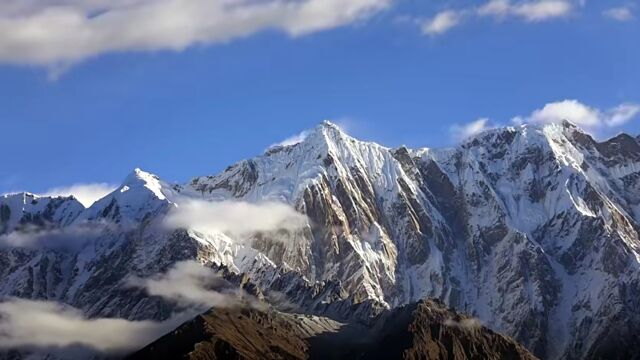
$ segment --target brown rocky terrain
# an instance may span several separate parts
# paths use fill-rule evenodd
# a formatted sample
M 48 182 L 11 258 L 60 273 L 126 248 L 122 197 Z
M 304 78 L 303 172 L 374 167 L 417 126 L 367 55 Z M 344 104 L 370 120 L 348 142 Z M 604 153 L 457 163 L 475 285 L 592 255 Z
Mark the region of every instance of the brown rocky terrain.
M 322 317 L 308 315 L 284 313 L 273 309 L 213 309 L 185 323 L 170 333 L 132 355 L 129 359 L 335 359 L 536 359 L 527 350 L 510 338 L 497 333 L 481 325 L 477 320 L 446 309 L 440 301 L 424 300 L 383 313 L 368 325 L 354 323 L 344 324 Z

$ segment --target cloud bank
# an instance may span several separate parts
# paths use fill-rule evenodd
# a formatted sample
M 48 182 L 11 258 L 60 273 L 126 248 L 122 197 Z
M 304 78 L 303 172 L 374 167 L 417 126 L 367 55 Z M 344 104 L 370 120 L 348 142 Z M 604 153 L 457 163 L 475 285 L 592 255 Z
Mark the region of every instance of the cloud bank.
M 86 207 L 91 206 L 96 201 L 115 190 L 118 186 L 105 183 L 94 183 L 92 184 L 76 184 L 66 187 L 58 187 L 47 190 L 44 194 L 40 194 L 39 196 L 68 196 L 72 195 L 81 203 Z
M 0 303 L 0 348 L 40 348 L 82 346 L 106 353 L 123 353 L 137 349 L 154 340 L 175 327 L 186 319 L 179 316 L 163 322 L 147 321 L 129 321 L 122 319 L 109 318 L 87 319 L 79 310 L 53 302 L 27 300 L 11 298 Z
M 44 248 L 60 250 L 75 250 L 87 243 L 96 240 L 106 230 L 115 225 L 110 223 L 96 221 L 91 223 L 80 223 L 65 227 L 59 228 L 51 228 L 35 226 L 30 226 L 22 227 L 9 233 L 0 235 L 0 248 L 4 247 L 15 248 Z
M 213 270 L 193 261 L 176 262 L 167 272 L 157 274 L 148 278 L 129 277 L 125 285 L 129 287 L 143 288 L 150 296 L 158 296 L 177 304 L 187 309 L 164 321 L 129 321 L 124 319 L 110 318 L 87 319 L 80 310 L 56 302 L 38 301 L 10 298 L 0 302 L 0 349 L 41 349 L 44 353 L 77 351 L 78 347 L 107 354 L 123 354 L 136 350 L 153 341 L 197 314 L 212 307 L 224 308 L 243 307 L 264 308 L 265 306 L 254 297 L 231 285 Z M 72 356 L 78 358 L 89 357 L 85 354 Z
M 306 226 L 307 218 L 286 204 L 275 202 L 252 203 L 233 201 L 212 202 L 197 200 L 187 200 L 181 203 L 166 217 L 165 224 L 171 228 L 182 228 L 191 229 L 203 232 L 220 232 L 239 237 L 243 237 L 258 232 L 278 231 L 282 229 L 294 231 Z
M 158 296 L 177 303 L 185 307 L 198 307 L 205 309 L 212 307 L 221 307 L 226 308 L 239 306 L 243 294 L 239 289 L 230 287 L 228 282 L 211 269 L 204 266 L 194 261 L 185 261 L 177 263 L 166 272 L 147 278 L 132 277 L 127 280 L 127 285 L 144 289 L 149 295 Z
M 176 262 L 168 271 L 147 278 L 131 277 L 127 279 L 126 286 L 144 289 L 149 295 L 156 296 L 175 302 L 186 309 L 164 321 L 129 321 L 124 319 L 110 318 L 88 319 L 77 309 L 56 302 L 38 301 L 10 298 L 0 302 L 0 349 L 44 349 L 46 353 L 50 353 L 52 348 L 73 348 L 82 347 L 108 354 L 122 354 L 138 349 L 165 334 L 196 314 L 212 307 L 225 308 L 248 306 L 261 309 L 265 306 L 254 297 L 231 285 L 213 270 L 193 261 Z
M 0 63 L 54 66 L 67 66 L 104 53 L 134 51 L 182 50 L 195 45 L 219 44 L 267 30 L 276 30 L 297 37 L 350 24 L 365 19 L 389 6 L 391 0 L 218 0 L 60 0 L 43 2 L 35 0 L 4 0 L 0 6 Z

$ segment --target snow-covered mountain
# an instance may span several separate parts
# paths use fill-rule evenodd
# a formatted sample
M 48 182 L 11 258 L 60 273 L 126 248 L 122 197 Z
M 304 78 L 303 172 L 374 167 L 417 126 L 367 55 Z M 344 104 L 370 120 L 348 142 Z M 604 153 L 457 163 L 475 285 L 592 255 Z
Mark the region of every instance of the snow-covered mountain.
M 487 131 L 451 149 L 393 149 L 352 138 L 327 121 L 309 132 L 305 140 L 293 145 L 272 147 L 259 157 L 237 163 L 220 174 L 195 178 L 187 184 L 171 184 L 137 169 L 116 190 L 86 209 L 73 198 L 41 198 L 27 193 L 0 197 L 0 270 L 2 295 L 62 301 L 82 309 L 89 316 L 115 316 L 130 319 L 166 319 L 174 305 L 126 285 L 127 275 L 148 276 L 164 270 L 177 261 L 192 259 L 236 273 L 243 273 L 268 297 L 271 292 L 307 311 L 363 320 L 384 308 L 392 308 L 428 297 L 438 298 L 455 309 L 472 314 L 488 326 L 513 337 L 541 358 L 594 358 L 639 350 L 640 316 L 640 145 L 637 139 L 624 134 L 600 143 L 568 122 L 541 126 L 525 125 Z M 285 203 L 307 218 L 303 227 L 256 231 L 241 238 L 230 232 L 184 226 L 178 229 L 167 228 L 165 219 L 187 199 L 216 203 Z M 47 232 L 79 234 L 90 240 L 61 248 L 28 239 L 46 237 Z M 31 246 L 7 246 L 17 241 Z

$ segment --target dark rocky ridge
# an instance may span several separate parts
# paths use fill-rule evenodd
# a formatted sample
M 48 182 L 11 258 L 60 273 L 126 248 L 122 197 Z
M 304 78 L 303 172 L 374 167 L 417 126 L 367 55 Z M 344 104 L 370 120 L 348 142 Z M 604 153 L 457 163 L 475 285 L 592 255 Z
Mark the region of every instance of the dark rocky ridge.
M 213 309 L 187 322 L 163 337 L 132 355 L 127 359 L 308 359 L 446 359 L 450 360 L 473 359 L 536 359 L 528 351 L 511 339 L 480 325 L 476 320 L 446 309 L 442 303 L 430 299 L 382 313 L 368 328 L 360 324 L 346 324 L 338 327 L 334 322 L 322 318 L 288 314 L 274 310 L 238 309 Z

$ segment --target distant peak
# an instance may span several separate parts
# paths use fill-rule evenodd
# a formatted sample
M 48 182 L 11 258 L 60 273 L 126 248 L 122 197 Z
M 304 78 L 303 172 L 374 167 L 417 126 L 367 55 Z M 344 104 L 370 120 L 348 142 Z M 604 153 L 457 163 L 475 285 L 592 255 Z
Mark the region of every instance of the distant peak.
M 345 132 L 339 125 L 332 122 L 328 120 L 324 120 L 317 126 L 317 130 L 319 130 L 326 133 L 331 133 L 341 135 L 347 135 Z
M 161 199 L 166 199 L 162 191 L 163 186 L 161 181 L 158 176 L 148 172 L 144 171 L 139 168 L 135 168 L 126 178 L 118 190 L 115 190 L 123 193 L 129 191 L 132 189 L 138 189 L 145 188 L 149 190 L 154 193 L 157 198 Z
M 151 182 L 157 181 L 159 180 L 158 176 L 148 172 L 146 172 L 139 168 L 135 168 L 124 180 L 123 185 L 130 185 L 139 183 L 143 183 L 145 184 Z
M 336 130 L 342 131 L 342 130 L 338 125 L 334 123 L 329 120 L 323 120 L 320 124 L 320 126 L 333 129 Z
M 26 192 L 11 192 L 13 193 L 8 193 L 0 195 L 0 200 L 16 202 L 23 203 L 23 204 L 28 202 L 29 201 L 33 200 L 38 199 L 38 196 L 32 193 Z
M 571 121 L 567 119 L 563 119 L 560 123 L 563 127 L 568 128 L 570 128 L 579 129 L 578 125 Z
M 343 130 L 340 126 L 328 120 L 323 120 L 313 131 L 309 132 L 309 136 L 307 138 L 321 137 L 327 139 L 336 140 L 344 138 L 349 137 Z

